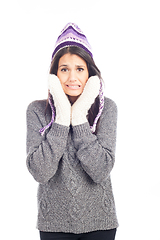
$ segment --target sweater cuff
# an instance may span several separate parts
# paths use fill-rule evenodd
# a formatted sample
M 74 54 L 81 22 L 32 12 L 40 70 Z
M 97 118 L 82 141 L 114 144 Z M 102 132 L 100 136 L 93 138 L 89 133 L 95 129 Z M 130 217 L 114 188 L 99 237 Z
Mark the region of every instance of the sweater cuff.
M 92 134 L 91 130 L 90 129 L 89 123 L 88 122 L 86 123 L 74 126 L 73 127 L 73 133 L 75 138 L 80 138 L 84 136 L 91 136 Z
M 55 137 L 59 137 L 61 138 L 66 137 L 67 134 L 67 137 L 69 132 L 69 128 L 68 126 L 64 126 L 54 122 L 52 125 L 50 130 L 47 135 L 51 135 Z

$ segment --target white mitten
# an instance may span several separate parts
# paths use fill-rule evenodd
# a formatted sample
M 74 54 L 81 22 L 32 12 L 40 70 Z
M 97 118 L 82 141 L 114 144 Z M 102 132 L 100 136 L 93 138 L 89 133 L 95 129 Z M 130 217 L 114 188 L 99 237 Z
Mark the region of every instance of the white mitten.
M 67 126 L 71 125 L 70 124 L 71 110 L 71 105 L 66 95 L 63 90 L 59 79 L 56 75 L 52 74 L 49 74 L 48 85 L 48 87 L 53 98 L 55 107 L 56 109 L 56 115 L 55 122 L 62 125 Z
M 89 78 L 81 95 L 80 96 L 72 106 L 71 109 L 71 122 L 72 126 L 79 125 L 84 123 L 88 121 L 86 117 L 89 109 L 94 102 L 96 97 L 98 96 L 100 87 L 100 79 L 97 77 L 99 76 L 93 76 Z

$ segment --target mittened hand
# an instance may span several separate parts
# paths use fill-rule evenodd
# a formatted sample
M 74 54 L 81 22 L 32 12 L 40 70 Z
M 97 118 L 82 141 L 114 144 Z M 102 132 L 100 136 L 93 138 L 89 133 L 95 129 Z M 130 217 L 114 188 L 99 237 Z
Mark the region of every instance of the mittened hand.
M 73 126 L 82 124 L 86 122 L 87 122 L 87 118 L 86 118 L 88 111 L 93 103 L 94 103 L 96 97 L 98 96 L 100 87 L 100 79 L 96 76 L 90 77 L 88 80 L 82 93 L 75 103 L 74 103 L 71 108 L 71 105 L 67 97 L 62 88 L 60 81 L 56 75 L 52 74 L 49 75 L 48 86 L 49 90 L 53 98 L 55 107 L 56 107 L 56 117 L 55 122 L 62 125 L 66 126 L 70 126 L 70 122 Z
M 88 111 L 93 103 L 94 103 L 96 97 L 98 96 L 100 87 L 100 79 L 97 77 L 99 76 L 93 76 L 89 78 L 82 93 L 75 103 L 72 105 L 71 110 L 71 123 L 73 126 L 82 124 L 86 122 L 87 122 L 87 118 L 86 118 Z
M 63 90 L 59 79 L 56 75 L 52 74 L 49 74 L 48 85 L 49 90 L 53 98 L 55 107 L 56 109 L 56 115 L 55 122 L 62 125 L 67 126 L 71 125 L 70 124 L 71 110 L 71 105 L 66 95 Z

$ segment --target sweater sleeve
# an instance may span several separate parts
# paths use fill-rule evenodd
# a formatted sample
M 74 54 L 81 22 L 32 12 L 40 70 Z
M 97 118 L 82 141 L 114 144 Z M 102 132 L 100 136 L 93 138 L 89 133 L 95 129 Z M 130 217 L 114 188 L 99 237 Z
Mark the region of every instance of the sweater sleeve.
M 100 183 L 106 180 L 110 174 L 111 171 L 114 165 L 115 159 L 116 136 L 117 116 L 117 109 L 116 104 L 111 100 L 105 97 L 105 105 L 99 123 L 97 134 L 95 135 L 91 133 L 89 124 L 87 123 L 79 125 L 73 127 L 74 138 L 74 144 L 77 150 L 77 157 L 80 161 L 82 166 L 85 171 L 92 179 L 96 183 Z
M 52 125 L 49 131 L 45 136 L 41 136 L 39 131 L 45 124 L 44 107 L 42 111 L 37 105 L 39 101 L 37 101 L 30 104 L 27 110 L 27 166 L 29 171 L 37 182 L 41 183 L 45 183 L 52 178 L 55 174 L 57 170 L 59 162 L 64 152 L 66 146 L 69 129 L 69 127 L 64 126 L 54 123 Z

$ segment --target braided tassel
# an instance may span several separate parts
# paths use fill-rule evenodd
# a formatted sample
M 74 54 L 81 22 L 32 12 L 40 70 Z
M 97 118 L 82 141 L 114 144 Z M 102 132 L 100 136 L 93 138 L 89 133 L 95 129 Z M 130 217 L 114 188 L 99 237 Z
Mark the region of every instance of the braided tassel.
M 95 132 L 97 123 L 100 117 L 104 107 L 104 98 L 103 87 L 102 80 L 100 80 L 100 84 L 99 97 L 100 103 L 99 107 L 99 111 L 94 121 L 93 126 L 90 126 L 91 132 L 94 133 Z
M 40 134 L 43 136 L 46 130 L 51 126 L 54 121 L 55 117 L 55 110 L 51 99 L 51 95 L 49 93 L 49 102 L 52 112 L 52 116 L 51 120 L 49 124 L 43 128 L 39 130 Z

